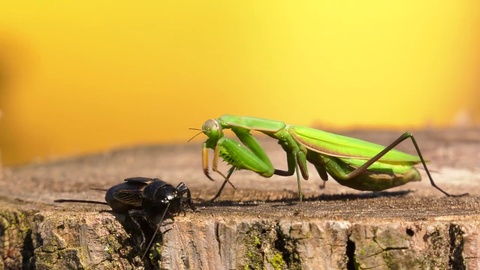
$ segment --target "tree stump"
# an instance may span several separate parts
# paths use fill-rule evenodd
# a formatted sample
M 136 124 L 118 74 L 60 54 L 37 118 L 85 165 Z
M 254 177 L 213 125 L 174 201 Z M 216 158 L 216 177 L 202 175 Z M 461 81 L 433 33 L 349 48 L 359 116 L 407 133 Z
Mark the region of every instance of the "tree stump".
M 465 197 L 446 197 L 431 186 L 419 165 L 424 180 L 377 193 L 356 191 L 339 185 L 331 178 L 324 189 L 319 188 L 322 182 L 313 167 L 309 167 L 311 179 L 302 182 L 305 201 L 298 203 L 296 176 L 264 178 L 252 172 L 242 171 L 234 173 L 231 179 L 237 189 L 227 185 L 218 202 L 208 203 L 222 183 L 220 176 L 212 174 L 217 181 L 211 182 L 203 174 L 201 167 L 201 145 L 197 143 L 167 146 L 144 146 L 15 167 L 2 167 L 3 176 L 0 180 L 0 269 L 294 269 L 480 269 L 480 237 L 477 229 L 480 224 L 480 129 L 475 129 L 418 130 L 415 135 L 437 184 L 449 193 L 471 193 Z M 190 189 L 198 212 L 187 211 L 161 227 L 160 234 L 146 257 L 142 260 L 142 231 L 120 214 L 111 213 L 108 206 L 69 203 L 57 204 L 52 200 L 68 198 L 103 201 L 105 194 L 89 188 L 107 188 L 133 176 L 159 178 L 175 186 L 184 181 Z M 386 145 L 398 137 L 399 132 L 383 131 L 352 131 L 343 134 Z M 276 168 L 286 169 L 285 153 L 272 139 L 259 136 Z M 414 154 L 412 144 L 406 140 L 398 149 Z M 221 170 L 226 171 L 229 167 L 222 165 Z

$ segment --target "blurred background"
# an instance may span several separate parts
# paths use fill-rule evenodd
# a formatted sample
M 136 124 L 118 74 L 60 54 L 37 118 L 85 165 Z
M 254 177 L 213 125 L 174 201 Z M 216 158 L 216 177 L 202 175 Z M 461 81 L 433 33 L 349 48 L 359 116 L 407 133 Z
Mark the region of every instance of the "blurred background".
M 410 130 L 411 129 L 480 126 L 480 1 L 474 0 L 438 2 L 434 1 L 303 1 L 299 2 L 263 1 L 100 1 L 4 1 L 0 10 L 0 147 L 2 163 L 10 165 L 101 151 L 126 146 L 156 143 L 184 143 L 196 133 L 187 128 L 200 128 L 204 121 L 226 113 L 276 119 L 292 124 L 312 126 L 328 130 L 363 128 Z

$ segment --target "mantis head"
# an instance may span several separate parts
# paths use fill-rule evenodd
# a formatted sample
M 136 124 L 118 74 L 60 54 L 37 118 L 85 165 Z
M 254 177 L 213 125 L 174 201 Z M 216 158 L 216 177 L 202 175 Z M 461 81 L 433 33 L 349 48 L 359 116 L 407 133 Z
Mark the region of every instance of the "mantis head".
M 209 139 L 207 140 L 217 142 L 223 135 L 222 128 L 217 120 L 213 119 L 210 119 L 206 121 L 202 127 L 202 131 Z

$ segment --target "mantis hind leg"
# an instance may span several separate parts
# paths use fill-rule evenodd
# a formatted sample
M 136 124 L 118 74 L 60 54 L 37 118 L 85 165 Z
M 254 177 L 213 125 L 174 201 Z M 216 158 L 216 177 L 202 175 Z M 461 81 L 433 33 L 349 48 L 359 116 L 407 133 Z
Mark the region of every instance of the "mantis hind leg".
M 409 138 L 411 139 L 414 146 L 422 164 L 430 181 L 431 185 L 441 192 L 447 196 L 452 197 L 459 197 L 468 195 L 468 193 L 453 195 L 448 193 L 436 185 L 431 175 L 418 145 L 413 135 L 409 132 L 406 132 L 398 138 L 379 153 L 373 157 L 361 166 L 357 168 L 351 172 L 346 176 L 346 179 L 351 179 L 356 177 L 364 173 L 371 165 L 377 161 L 383 156 L 399 144 L 405 140 Z
M 395 141 L 392 143 L 394 148 L 397 144 L 408 138 L 411 138 L 413 144 L 421 160 L 421 162 L 426 172 L 432 186 L 447 196 L 454 197 L 459 197 L 469 195 L 468 193 L 459 194 L 455 194 L 453 195 L 446 192 L 436 185 L 436 184 L 431 176 L 426 164 L 426 163 L 422 155 L 418 145 L 414 137 L 410 132 L 406 132 Z M 398 143 L 395 142 L 399 141 L 398 142 Z

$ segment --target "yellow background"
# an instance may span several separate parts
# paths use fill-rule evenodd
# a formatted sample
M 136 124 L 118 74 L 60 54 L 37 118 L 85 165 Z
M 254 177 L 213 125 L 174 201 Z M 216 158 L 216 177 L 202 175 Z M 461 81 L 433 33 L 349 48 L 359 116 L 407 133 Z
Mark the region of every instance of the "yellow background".
M 384 128 L 409 129 L 458 125 L 478 125 L 480 121 L 480 4 L 478 0 L 460 1 L 150 1 L 3 1 L 0 10 L 0 147 L 4 164 L 17 164 L 34 160 L 86 153 L 135 144 L 186 142 L 194 133 L 189 127 L 200 128 L 204 121 L 227 113 L 277 119 L 293 124 L 310 125 L 328 129 L 349 128 Z

